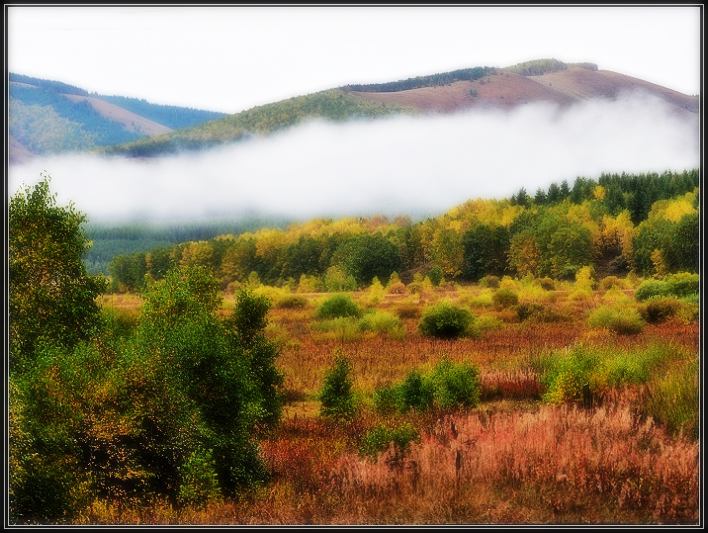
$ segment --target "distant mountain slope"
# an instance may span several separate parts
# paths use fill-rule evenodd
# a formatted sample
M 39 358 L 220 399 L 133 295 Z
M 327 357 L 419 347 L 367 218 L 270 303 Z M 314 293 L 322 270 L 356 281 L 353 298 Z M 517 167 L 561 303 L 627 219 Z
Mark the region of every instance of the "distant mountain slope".
M 136 157 L 146 157 L 188 149 L 199 149 L 236 141 L 255 135 L 265 135 L 298 123 L 306 119 L 319 118 L 335 121 L 348 120 L 358 118 L 372 118 L 393 113 L 414 112 L 415 110 L 399 105 L 374 102 L 340 89 L 333 89 L 260 106 L 214 121 L 208 122 L 194 128 L 176 131 L 163 135 L 139 140 L 125 145 L 105 148 L 106 153 L 130 155 Z
M 222 113 L 153 104 L 134 98 L 90 94 L 86 90 L 57 81 L 46 80 L 10 73 L 9 78 L 9 96 L 10 162 L 26 160 L 33 156 L 85 150 L 128 142 L 148 136 L 166 133 L 174 128 L 189 127 L 221 117 Z
M 383 92 L 366 90 L 356 91 L 358 95 L 371 101 L 410 106 L 423 111 L 447 112 L 483 106 L 510 107 L 536 101 L 549 101 L 564 105 L 581 100 L 601 97 L 616 98 L 620 93 L 641 90 L 665 100 L 678 108 L 692 112 L 698 112 L 698 99 L 658 85 L 610 71 L 598 70 L 597 65 L 590 63 L 567 64 L 554 59 L 544 59 L 527 62 L 502 69 L 490 69 L 484 76 L 468 81 L 457 81 L 445 86 L 429 86 L 405 90 Z
M 648 82 L 613 72 L 601 70 L 593 63 L 566 63 L 553 59 L 539 59 L 504 68 L 488 67 L 476 67 L 386 83 L 349 85 L 257 107 L 191 128 L 164 134 L 104 149 L 108 153 L 142 157 L 148 157 L 188 149 L 200 149 L 247 138 L 251 136 L 268 134 L 308 119 L 319 118 L 338 121 L 362 117 L 370 118 L 397 113 L 452 112 L 473 108 L 492 107 L 509 108 L 533 102 L 551 102 L 561 105 L 568 105 L 582 100 L 601 97 L 615 97 L 624 91 L 642 90 L 659 97 L 674 105 L 679 112 L 698 112 L 698 99 Z

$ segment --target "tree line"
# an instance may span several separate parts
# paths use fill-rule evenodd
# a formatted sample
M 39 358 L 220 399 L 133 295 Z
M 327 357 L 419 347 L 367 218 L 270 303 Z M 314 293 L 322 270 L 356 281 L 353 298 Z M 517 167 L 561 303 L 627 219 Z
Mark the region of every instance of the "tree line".
M 115 257 L 109 267 L 115 290 L 141 290 L 150 279 L 160 279 L 175 265 L 201 265 L 215 273 L 224 287 L 253 277 L 272 285 L 296 285 L 311 278 L 322 279 L 332 267 L 353 278 L 358 286 L 367 285 L 375 277 L 386 280 L 395 271 L 408 281 L 416 273 L 441 272 L 449 280 L 475 281 L 488 274 L 529 275 L 569 280 L 581 266 L 592 265 L 599 275 L 622 275 L 632 271 L 645 276 L 655 271 L 698 271 L 698 170 L 657 174 L 606 174 L 597 179 L 577 178 L 572 187 L 566 182 L 552 185 L 530 197 L 523 189 L 506 200 L 471 200 L 439 216 L 415 223 L 406 218 L 390 220 L 385 217 L 330 219 L 317 219 L 280 229 L 266 228 L 237 235 L 226 235 Z

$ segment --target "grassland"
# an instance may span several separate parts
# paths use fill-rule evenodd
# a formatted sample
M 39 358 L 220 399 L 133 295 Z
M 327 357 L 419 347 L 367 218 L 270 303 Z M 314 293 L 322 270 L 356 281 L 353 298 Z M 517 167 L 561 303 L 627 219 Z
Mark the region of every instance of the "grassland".
M 574 282 L 559 282 L 549 291 L 535 281 L 506 279 L 501 287 L 518 295 L 515 305 L 494 296 L 500 290 L 474 285 L 444 284 L 438 287 L 397 287 L 395 291 L 363 290 L 349 293 L 363 311 L 363 316 L 331 320 L 318 318 L 317 309 L 328 293 L 293 293 L 273 287 L 256 288 L 272 300 L 267 332 L 282 348 L 277 362 L 285 377 L 283 392 L 286 402 L 282 424 L 260 440 L 261 454 L 272 475 L 269 482 L 235 500 L 216 500 L 199 507 L 176 508 L 162 500 L 140 505 L 123 502 L 98 501 L 79 518 L 84 523 L 256 524 L 455 523 L 696 523 L 698 519 L 698 335 L 697 302 L 680 299 L 661 320 L 644 321 L 647 304 L 634 298 L 640 279 L 622 279 L 607 290 L 577 286 Z M 480 372 L 481 401 L 476 407 L 383 413 L 374 408 L 374 391 L 401 381 L 412 370 L 428 371 L 443 358 L 473 364 Z M 344 354 L 351 360 L 357 417 L 337 424 L 320 417 L 319 391 L 336 352 Z M 421 311 L 441 299 L 466 308 L 475 316 L 467 334 L 453 341 L 424 337 L 418 329 Z M 374 427 L 400 427 L 403 423 L 414 427 L 419 437 L 402 451 L 392 444 L 374 457 L 360 454 L 362 440 Z M 130 326 L 140 311 L 139 295 L 103 295 L 101 305 Z M 626 330 L 589 318 L 602 307 L 636 313 L 639 326 Z M 234 306 L 234 296 L 225 293 L 221 310 L 225 317 Z

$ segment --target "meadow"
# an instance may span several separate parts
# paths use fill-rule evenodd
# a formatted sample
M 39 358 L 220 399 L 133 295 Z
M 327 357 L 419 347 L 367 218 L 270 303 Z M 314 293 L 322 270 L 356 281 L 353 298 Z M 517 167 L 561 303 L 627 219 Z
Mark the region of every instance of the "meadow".
M 265 335 L 281 349 L 275 363 L 284 377 L 280 390 L 284 403 L 281 423 L 258 437 L 258 446 L 270 478 L 235 497 L 215 497 L 195 505 L 178 506 L 165 498 L 136 503 L 98 499 L 79 513 L 76 523 L 188 524 L 639 523 L 696 523 L 698 519 L 698 300 L 689 288 L 689 295 L 662 289 L 661 283 L 675 287 L 690 277 L 697 291 L 697 276 L 678 274 L 660 281 L 632 276 L 595 279 L 583 268 L 574 281 L 489 276 L 474 284 L 423 281 L 405 284 L 396 279 L 345 293 L 303 292 L 253 283 L 249 289 L 271 301 Z M 443 361 L 454 369 L 470 369 L 474 392 L 470 401 L 433 401 L 426 407 L 403 408 L 385 400 L 389 392 L 403 389 L 411 375 L 434 376 Z M 322 389 L 338 358 L 347 361 L 346 378 L 351 386 L 348 416 L 323 416 Z M 126 336 L 138 320 L 143 298 L 131 293 L 99 296 L 102 310 Z M 427 311 L 439 304 L 466 311 L 470 319 L 458 333 L 436 337 L 420 326 Z M 222 291 L 218 316 L 226 317 L 234 310 L 235 294 Z M 354 306 L 327 311 L 327 300 L 341 298 Z

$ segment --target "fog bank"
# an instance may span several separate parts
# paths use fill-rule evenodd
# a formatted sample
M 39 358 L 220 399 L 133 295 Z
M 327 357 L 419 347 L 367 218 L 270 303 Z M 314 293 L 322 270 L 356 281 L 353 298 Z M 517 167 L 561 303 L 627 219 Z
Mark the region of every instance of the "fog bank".
M 33 160 L 9 168 L 9 185 L 11 195 L 20 185 L 35 183 L 44 169 L 52 176 L 52 187 L 61 203 L 72 201 L 95 222 L 126 222 L 131 220 L 178 221 L 223 218 L 237 219 L 250 214 L 295 218 L 348 215 L 438 213 L 471 198 L 507 197 L 523 186 L 531 195 L 540 186 L 579 176 L 596 178 L 601 172 L 657 172 L 697 167 L 699 163 L 698 116 L 681 112 L 656 98 L 634 93 L 615 100 L 592 100 L 563 109 L 551 104 L 529 104 L 510 111 L 496 109 L 476 110 L 458 114 L 417 117 L 400 117 L 342 123 L 311 122 L 271 136 L 205 151 L 144 160 L 88 155 L 66 155 Z

